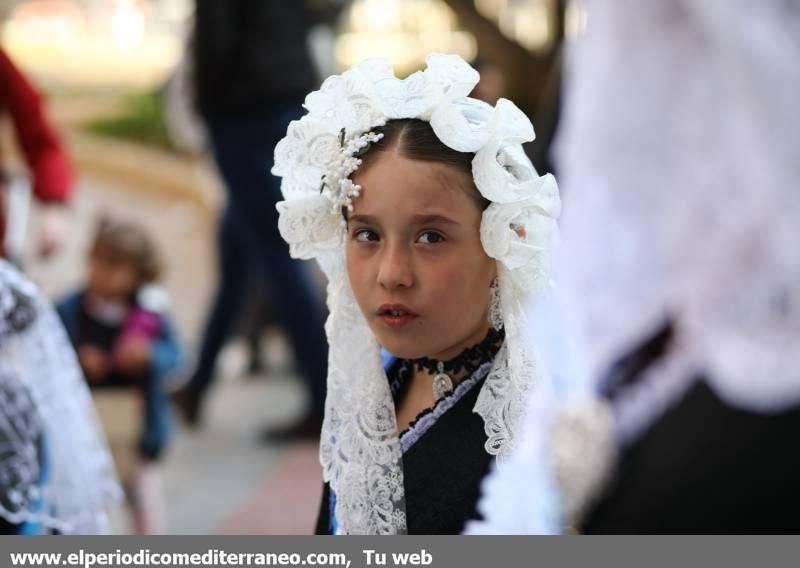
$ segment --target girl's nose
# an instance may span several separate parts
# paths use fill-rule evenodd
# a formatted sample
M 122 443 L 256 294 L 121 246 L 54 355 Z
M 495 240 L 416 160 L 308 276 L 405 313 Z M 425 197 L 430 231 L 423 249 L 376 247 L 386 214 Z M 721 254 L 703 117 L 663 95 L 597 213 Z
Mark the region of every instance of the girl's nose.
M 383 287 L 387 289 L 392 289 L 400 287 L 412 287 L 414 280 L 412 262 L 410 254 L 404 247 L 397 245 L 395 246 L 386 246 L 384 253 L 381 258 L 378 276 L 378 283 Z

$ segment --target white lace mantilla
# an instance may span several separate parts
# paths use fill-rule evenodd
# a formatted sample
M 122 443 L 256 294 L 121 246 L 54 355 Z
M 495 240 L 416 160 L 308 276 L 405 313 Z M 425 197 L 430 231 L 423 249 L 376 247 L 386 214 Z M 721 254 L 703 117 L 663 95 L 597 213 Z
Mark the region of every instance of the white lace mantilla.
M 571 46 L 564 113 L 558 144 L 559 165 L 567 199 L 562 227 L 577 280 L 594 367 L 597 373 L 671 316 L 682 340 L 673 356 L 705 373 L 716 393 L 731 404 L 757 411 L 776 411 L 800 402 L 800 369 L 796 362 L 800 339 L 800 229 L 800 10 L 796 3 L 779 0 L 693 0 L 624 2 L 587 0 L 588 27 L 584 36 Z
M 64 534 L 100 534 L 111 530 L 105 511 L 111 501 L 121 497 L 112 462 L 97 420 L 90 396 L 73 350 L 54 310 L 33 286 L 4 261 L 0 260 L 0 429 L 3 441 L 0 457 L 0 486 L 4 490 L 0 502 L 0 515 L 10 523 L 19 524 L 28 522 L 41 525 L 44 530 L 56 530 Z
M 283 201 L 278 204 L 280 231 L 295 258 L 316 258 L 328 278 L 328 307 L 331 312 L 325 328 L 330 345 L 326 413 L 320 445 L 324 476 L 337 495 L 336 516 L 339 532 L 353 534 L 401 534 L 406 532 L 402 463 L 394 406 L 375 340 L 355 302 L 345 271 L 343 220 L 330 213 L 336 197 L 322 182 L 339 153 L 341 140 L 354 138 L 389 120 L 411 118 L 428 121 L 441 142 L 455 150 L 474 153 L 473 174 L 478 191 L 491 202 L 482 217 L 480 236 L 486 253 L 497 260 L 501 315 L 507 338 L 479 395 L 475 411 L 483 417 L 488 438 L 486 451 L 504 460 L 514 443 L 526 391 L 536 382 L 537 371 L 530 343 L 523 338 L 525 301 L 548 286 L 550 238 L 559 212 L 558 188 L 552 175 L 539 176 L 520 146 L 535 137 L 530 120 L 511 102 L 501 98 L 495 107 L 467 97 L 479 80 L 479 74 L 458 56 L 437 54 L 427 57 L 427 68 L 402 80 L 395 77 L 389 61 L 374 58 L 325 81 L 320 90 L 310 94 L 304 102 L 309 114 L 291 124 L 286 137 L 276 146 L 274 173 L 282 178 Z
M 585 34 L 569 47 L 564 112 L 558 143 L 561 182 L 567 195 L 562 225 L 575 287 L 565 298 L 587 330 L 588 362 L 580 340 L 567 359 L 585 370 L 550 360 L 558 380 L 542 382 L 560 387 L 555 400 L 548 400 L 540 388 L 530 397 L 523 437 L 508 466 L 488 477 L 480 509 L 486 521 L 471 524 L 469 532 L 487 534 L 562 532 L 564 513 L 578 512 L 606 476 L 614 444 L 629 444 L 692 385 L 698 371 L 705 370 L 716 393 L 734 405 L 754 410 L 776 411 L 800 401 L 800 371 L 795 359 L 800 342 L 800 256 L 797 252 L 800 212 L 800 111 L 800 10 L 797 3 L 778 0 L 686 0 L 662 1 L 584 0 L 588 22 Z M 615 402 L 612 437 L 610 411 L 591 400 L 589 382 L 661 324 L 667 314 L 676 320 L 675 348 Z M 564 321 L 561 315 L 545 323 Z

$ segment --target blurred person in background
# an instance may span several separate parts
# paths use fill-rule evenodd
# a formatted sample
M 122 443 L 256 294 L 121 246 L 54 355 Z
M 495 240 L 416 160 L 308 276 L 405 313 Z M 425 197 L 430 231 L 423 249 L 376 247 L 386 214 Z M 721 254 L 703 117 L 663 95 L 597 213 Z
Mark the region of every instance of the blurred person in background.
M 341 8 L 339 1 L 264 2 L 260 0 L 215 1 L 197 0 L 192 45 L 196 108 L 206 123 L 211 149 L 227 191 L 227 202 L 219 227 L 219 283 L 205 329 L 197 366 L 188 384 L 175 394 L 175 399 L 189 425 L 199 424 L 206 395 L 213 381 L 217 357 L 241 311 L 253 270 L 263 271 L 269 300 L 287 333 L 300 374 L 308 392 L 308 408 L 298 422 L 264 433 L 264 440 L 317 439 L 323 418 L 327 349 L 323 328 L 324 309 L 305 266 L 289 257 L 288 250 L 278 231 L 275 205 L 280 198 L 280 182 L 270 174 L 275 146 L 284 134 L 290 121 L 301 117 L 303 98 L 319 81 L 308 46 L 308 32 L 321 19 L 333 21 Z
M 180 364 L 181 350 L 172 321 L 168 315 L 166 291 L 155 285 L 161 270 L 153 243 L 140 228 L 132 224 L 104 219 L 100 224 L 89 254 L 87 286 L 63 299 L 58 305 L 58 310 L 67 329 L 90 387 L 97 395 L 98 409 L 104 414 L 102 393 L 113 390 L 136 394 L 128 398 L 139 415 L 126 415 L 122 406 L 110 410 L 104 418 L 104 424 L 111 440 L 116 463 L 125 483 L 136 532 L 140 534 L 161 534 L 165 531 L 158 465 L 172 436 L 172 417 L 166 382 Z M 120 431 L 123 440 L 116 440 L 112 432 Z M 117 398 L 116 404 L 124 404 L 126 400 Z M 113 406 L 114 400 L 106 399 Z
M 53 254 L 66 233 L 66 205 L 70 197 L 73 183 L 73 171 L 65 150 L 54 128 L 46 114 L 43 97 L 24 74 L 18 69 L 5 51 L 0 47 L 0 121 L 5 118 L 10 119 L 14 129 L 16 139 L 28 166 L 32 182 L 32 194 L 42 206 L 39 212 L 39 231 L 38 252 L 43 255 Z M 0 161 L 0 252 L 4 255 L 9 252 L 18 255 L 21 251 L 6 251 L 3 242 L 9 220 L 6 216 L 13 212 L 6 210 L 12 201 L 8 193 L 11 183 L 7 170 L 8 166 Z
M 171 142 L 182 151 L 198 156 L 204 156 L 208 148 L 208 136 L 202 119 L 198 116 L 194 102 L 192 33 L 186 39 L 184 53 L 163 87 L 163 107 L 165 122 Z M 248 362 L 244 373 L 250 378 L 264 377 L 268 370 L 268 362 L 262 344 L 262 337 L 266 328 L 270 326 L 280 327 L 273 314 L 274 310 L 269 305 L 263 272 L 253 265 L 247 273 L 248 282 L 245 297 L 240 303 L 241 314 L 236 317 L 231 330 L 224 341 L 232 341 L 234 337 L 244 339 L 248 352 Z M 235 240 L 223 239 L 219 244 L 220 254 L 229 247 L 241 248 L 241 243 Z
M 797 533 L 800 529 L 800 460 L 794 448 L 800 427 L 800 373 L 795 356 L 800 342 L 800 258 L 796 251 L 800 213 L 800 111 L 800 8 L 782 1 L 641 2 L 637 3 L 586 1 L 588 29 L 570 48 L 564 112 L 556 151 L 565 192 L 563 233 L 574 282 L 574 299 L 590 375 L 611 408 L 619 460 L 609 485 L 584 502 L 578 518 L 563 518 L 556 531 L 571 526 L 587 533 Z M 487 522 L 478 532 L 533 532 L 543 511 L 536 498 L 544 484 L 529 482 L 543 471 L 532 443 L 523 444 L 516 465 L 500 470 L 487 485 L 483 509 Z M 587 457 L 588 430 L 558 447 L 564 462 L 549 475 L 552 483 L 569 470 L 584 480 L 601 473 Z
M 197 156 L 204 156 L 208 146 L 208 136 L 202 119 L 198 116 L 194 102 L 192 33 L 186 39 L 183 55 L 163 86 L 163 113 L 169 137 L 174 146 L 184 152 Z M 246 296 L 241 302 L 240 310 L 245 313 L 238 315 L 232 331 L 227 334 L 226 341 L 231 341 L 234 336 L 245 339 L 248 351 L 248 362 L 245 372 L 250 378 L 262 377 L 267 369 L 267 363 L 262 345 L 262 337 L 265 327 L 276 323 L 268 304 L 262 271 L 252 266 L 247 275 L 248 281 Z M 242 246 L 237 241 L 221 240 L 220 250 Z
M 8 263 L 0 259 L 0 418 L 0 534 L 99 534 L 111 531 L 105 508 L 119 498 L 120 492 L 111 459 L 77 359 L 54 309 L 38 290 Z

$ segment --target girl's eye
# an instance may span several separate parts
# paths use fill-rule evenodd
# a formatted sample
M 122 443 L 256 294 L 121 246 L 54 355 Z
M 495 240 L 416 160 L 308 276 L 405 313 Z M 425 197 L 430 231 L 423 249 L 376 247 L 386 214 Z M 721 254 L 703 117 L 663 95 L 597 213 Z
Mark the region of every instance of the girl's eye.
M 436 232 L 432 231 L 425 231 L 418 237 L 417 242 L 423 244 L 436 244 L 444 241 L 445 239 L 442 235 Z
M 353 237 L 355 241 L 362 242 L 372 242 L 379 240 L 377 235 L 374 231 L 367 229 L 359 229 L 354 232 Z

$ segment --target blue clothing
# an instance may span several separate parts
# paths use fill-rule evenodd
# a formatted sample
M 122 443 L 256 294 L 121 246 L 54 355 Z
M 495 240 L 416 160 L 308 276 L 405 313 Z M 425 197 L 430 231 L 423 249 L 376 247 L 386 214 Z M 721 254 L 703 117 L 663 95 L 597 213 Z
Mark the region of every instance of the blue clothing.
M 41 490 L 45 487 L 50 476 L 50 467 L 51 453 L 47 443 L 47 438 L 40 420 L 35 416 L 29 415 L 26 411 L 25 415 L 5 416 L 9 424 L 32 422 L 33 426 L 19 428 L 3 429 L 1 434 L 0 447 L 13 451 L 14 446 L 32 444 L 36 449 L 36 458 L 35 463 L 30 463 L 30 467 L 38 467 L 38 478 L 36 482 L 37 487 Z M 11 522 L 0 515 L 0 534 L 31 535 L 44 534 L 44 527 L 40 519 L 30 519 L 17 523 Z M 35 513 L 45 513 L 48 504 L 42 491 L 37 500 L 25 508 L 29 511 Z M 4 502 L 8 499 L 6 482 L 14 485 L 17 480 L 13 474 L 7 479 L 0 479 L 0 485 L 2 489 Z M 24 462 L 31 457 L 26 455 L 15 456 Z M 9 434 L 14 436 L 13 440 L 6 438 Z M 9 392 L 4 392 L 3 397 L 9 396 Z
M 46 485 L 49 477 L 49 468 L 50 452 L 46 442 L 46 438 L 43 434 L 38 443 L 38 449 L 40 470 L 39 477 L 39 487 L 42 488 Z M 27 536 L 38 535 L 42 534 L 43 528 L 41 522 L 29 520 L 20 525 L 18 534 Z M 38 511 L 44 511 L 46 507 L 46 502 L 44 496 L 40 496 L 35 508 Z
M 159 332 L 153 342 L 150 369 L 146 377 L 130 378 L 113 372 L 107 382 L 99 386 L 92 385 L 92 388 L 139 387 L 144 400 L 144 413 L 139 448 L 142 457 L 153 460 L 158 459 L 172 435 L 173 427 L 172 409 L 167 393 L 167 382 L 172 374 L 178 369 L 182 361 L 182 349 L 177 337 L 174 324 L 166 314 L 159 314 Z M 81 333 L 81 322 L 86 316 L 82 309 L 85 295 L 82 291 L 71 294 L 60 301 L 56 307 L 71 340 L 77 349 L 82 344 Z

